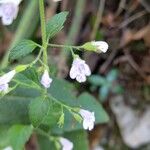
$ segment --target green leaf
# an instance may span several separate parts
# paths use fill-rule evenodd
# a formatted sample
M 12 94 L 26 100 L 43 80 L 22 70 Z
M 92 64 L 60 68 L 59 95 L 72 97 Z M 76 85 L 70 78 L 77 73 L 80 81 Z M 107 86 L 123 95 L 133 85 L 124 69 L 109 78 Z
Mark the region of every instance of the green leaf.
M 73 150 L 89 150 L 89 146 L 88 139 L 86 131 L 82 130 L 76 130 L 78 131 L 69 132 L 65 134 L 65 138 L 69 139 L 72 143 L 73 141 L 74 146 Z
M 108 82 L 112 82 L 117 79 L 118 75 L 118 70 L 114 69 L 113 69 L 107 74 L 107 78 L 106 76 Z
M 31 125 L 15 125 L 11 127 L 8 132 L 9 142 L 11 147 L 15 150 L 23 150 L 24 148 L 24 146 L 29 139 L 33 131 L 33 126 Z
M 11 49 L 9 57 L 10 60 L 13 60 L 18 59 L 24 56 L 25 56 L 33 51 L 37 46 L 38 45 L 34 42 L 30 40 L 22 40 L 24 41 L 19 42 L 15 47 Z
M 99 97 L 101 101 L 107 100 L 106 99 L 108 96 L 110 89 L 110 87 L 106 85 L 102 86 L 99 90 Z
M 86 131 L 82 130 L 79 130 L 75 131 L 66 133 L 63 135 L 61 135 L 61 136 L 66 138 L 72 142 L 74 146 L 73 150 L 89 150 L 89 146 L 88 139 Z M 38 136 L 38 141 L 39 147 L 40 149 L 38 150 L 49 150 L 50 147 L 53 150 L 57 150 L 54 144 L 55 143 L 50 142 L 49 139 L 46 138 L 42 136 Z
M 50 107 L 49 101 L 46 97 L 46 99 L 44 98 L 38 97 L 40 98 L 37 98 L 31 101 L 30 105 L 29 106 L 29 113 L 30 119 L 33 125 L 33 126 L 37 127 L 42 124 L 43 121 L 48 114 L 50 110 L 49 105 Z
M 14 79 L 14 81 L 21 85 L 22 85 L 29 88 L 33 88 L 37 89 L 42 90 L 38 76 L 38 74 L 35 68 L 34 67 L 30 67 L 32 68 L 29 68 L 26 70 L 20 73 L 16 74 L 16 75 Z
M 100 86 L 105 84 L 106 83 L 107 83 L 106 79 L 103 77 L 99 75 L 93 75 L 89 77 L 88 80 L 90 83 L 96 86 Z
M 77 106 L 81 106 L 82 109 L 84 109 L 88 110 L 92 112 L 95 112 L 96 121 L 95 124 L 106 123 L 109 121 L 109 118 L 107 113 L 102 106 L 94 97 L 87 93 L 85 93 L 81 94 L 78 98 L 78 101 L 79 105 Z M 68 111 L 66 111 L 65 114 L 65 123 L 63 128 L 61 129 L 57 128 L 59 127 L 54 127 L 53 130 L 53 132 L 60 133 L 64 131 L 70 132 L 71 131 L 83 129 L 82 122 L 81 124 L 76 121 Z
M 15 78 L 14 81 L 19 84 L 29 88 L 41 89 L 39 85 L 32 80 L 31 81 L 28 77 L 21 73 L 18 73 Z
M 5 126 L 0 126 L 0 150 L 7 146 L 8 146 L 8 139 L 9 141 L 8 136 L 6 136 L 8 132 L 9 126 L 3 125 Z
M 16 95 L 9 96 L 11 95 L 7 96 L 6 96 L 1 99 L 0 100 L 0 125 L 3 125 L 17 123 L 29 123 L 29 121 L 27 113 L 28 113 L 27 109 L 30 99 L 29 97 L 23 97 L 23 92 L 19 94 L 22 94 L 22 98 L 21 96 L 14 96 Z
M 59 32 L 61 31 L 64 26 L 64 24 L 66 20 L 66 18 L 68 14 L 68 12 L 62 12 L 58 14 L 57 14 L 50 19 L 47 23 L 46 28 L 47 35 L 47 39 L 49 39 L 53 37 Z
M 55 78 L 53 78 L 53 81 L 50 88 L 48 90 L 49 93 L 54 97 L 64 103 L 71 106 L 80 106 L 77 103 L 75 95 L 75 88 L 68 82 L 67 81 Z

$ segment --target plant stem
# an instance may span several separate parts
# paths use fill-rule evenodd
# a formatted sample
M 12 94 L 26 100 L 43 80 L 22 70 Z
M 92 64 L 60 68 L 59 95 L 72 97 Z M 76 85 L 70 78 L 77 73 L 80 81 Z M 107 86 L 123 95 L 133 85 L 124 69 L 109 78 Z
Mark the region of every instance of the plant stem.
M 70 49 L 71 48 L 79 50 L 81 50 L 81 46 L 76 46 L 66 45 L 62 45 L 52 44 L 48 44 L 48 46 L 56 48 L 69 48 Z
M 46 29 L 45 16 L 44 5 L 44 1 L 43 0 L 39 0 L 39 4 L 40 16 L 41 25 L 42 39 L 43 53 L 43 61 L 46 66 L 48 63 L 47 53 L 47 49 L 46 34 Z
M 91 40 L 94 40 L 96 36 L 98 29 L 102 19 L 102 17 L 104 10 L 105 4 L 105 0 L 101 0 L 100 2 L 99 9 L 97 13 L 95 24 L 91 35 Z

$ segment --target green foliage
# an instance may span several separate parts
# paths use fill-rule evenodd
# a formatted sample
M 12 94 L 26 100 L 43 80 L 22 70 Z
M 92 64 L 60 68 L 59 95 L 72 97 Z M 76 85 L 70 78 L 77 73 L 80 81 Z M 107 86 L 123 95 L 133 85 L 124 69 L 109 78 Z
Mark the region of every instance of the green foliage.
M 12 124 L 15 123 L 29 123 L 28 114 L 27 116 L 28 112 L 28 105 L 30 101 L 30 97 L 23 97 L 25 96 L 23 92 L 23 90 L 20 96 L 14 95 L 12 95 L 6 96 L 0 99 L 0 125 Z
M 31 101 L 31 102 L 29 106 L 29 113 L 30 119 L 32 123 L 35 127 L 37 127 L 43 123 L 43 121 L 48 114 L 50 110 L 50 106 L 49 108 L 50 104 L 48 103 L 50 103 L 48 99 L 43 97 L 43 98 L 41 97 L 39 97 L 35 99 Z
M 74 150 L 89 150 L 89 145 L 88 141 L 87 134 L 84 130 L 79 130 L 75 131 L 64 133 L 64 135 L 60 135 L 68 139 L 72 142 L 73 142 L 74 146 Z M 40 150 L 49 150 L 51 148 L 53 150 L 57 150 L 54 144 L 55 143 L 50 142 L 49 139 L 48 139 L 43 136 L 38 136 L 38 141 Z
M 15 150 L 23 150 L 24 148 L 25 143 L 28 141 L 33 131 L 33 127 L 30 125 L 15 125 L 11 127 L 8 132 L 9 141 L 9 145 Z
M 84 93 L 80 95 L 76 101 L 81 108 L 86 109 L 95 113 L 96 120 L 95 124 L 104 123 L 108 122 L 109 120 L 109 118 L 106 112 L 103 108 L 101 104 L 97 102 L 95 98 L 89 94 L 88 93 Z M 83 129 L 82 124 L 76 121 L 74 117 L 72 117 L 72 116 L 67 110 L 65 113 L 65 120 L 64 127 L 60 129 L 61 128 L 55 127 L 53 128 L 53 132 L 59 133 L 68 132 L 72 131 L 79 130 Z
M 86 131 L 82 130 L 76 130 L 78 131 L 69 132 L 65 133 L 65 137 L 68 138 L 72 143 L 73 141 L 74 146 L 74 150 L 89 150 L 89 146 L 88 139 Z
M 123 92 L 123 88 L 115 82 L 117 79 L 118 75 L 118 71 L 115 69 L 111 70 L 106 76 L 107 77 L 103 77 L 99 75 L 92 75 L 92 76 L 88 78 L 88 80 L 92 85 L 91 89 L 94 89 L 95 91 L 96 87 L 100 87 L 99 90 L 99 94 L 100 100 L 105 101 L 108 96 L 110 91 L 111 92 L 116 94 L 121 93 Z
M 39 79 L 38 74 L 35 68 L 34 67 L 30 67 L 32 68 L 29 68 L 23 72 L 16 74 L 15 78 L 14 79 L 15 82 L 28 88 L 33 88 L 41 90 L 43 89 L 41 88 Z
M 58 14 L 57 14 L 50 19 L 47 23 L 46 27 L 47 39 L 49 39 L 55 36 L 57 33 L 61 31 L 64 26 L 64 24 L 66 20 L 68 13 L 69 12 L 62 12 Z
M 25 56 L 33 51 L 37 46 L 38 45 L 34 42 L 30 40 L 24 40 L 20 42 L 15 46 L 14 45 L 14 49 L 13 47 L 10 52 L 9 59 L 12 60 L 18 59 L 24 56 Z
M 1 126 L 0 127 L 0 150 L 6 146 L 7 146 L 8 142 L 9 138 L 8 140 L 8 136 L 6 136 L 6 135 L 8 131 L 9 127 L 5 125 Z

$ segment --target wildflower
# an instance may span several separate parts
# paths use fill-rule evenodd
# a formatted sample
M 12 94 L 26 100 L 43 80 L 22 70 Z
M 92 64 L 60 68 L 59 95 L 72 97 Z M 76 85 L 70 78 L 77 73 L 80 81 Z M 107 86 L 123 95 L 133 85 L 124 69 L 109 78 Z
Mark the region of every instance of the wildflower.
M 73 148 L 73 143 L 67 139 L 62 137 L 60 139 L 60 143 L 62 146 L 62 150 L 72 150 Z
M 109 47 L 107 43 L 103 41 L 92 41 L 91 43 L 92 45 L 97 47 L 97 51 L 100 53 L 101 52 L 105 53 L 108 49 L 108 47 Z
M 2 17 L 2 22 L 4 25 L 8 25 L 12 24 L 13 20 L 16 19 L 18 13 L 19 7 L 19 5 L 22 0 L 0 0 L 0 17 Z
M 72 64 L 72 66 L 70 72 L 70 76 L 72 79 L 76 79 L 79 83 L 87 81 L 86 80 L 86 76 L 90 76 L 91 75 L 91 71 L 89 67 L 85 62 L 85 61 L 81 59 L 78 57 L 76 58 L 75 58 Z
M 2 92 L 6 93 L 8 91 L 9 85 L 8 83 L 11 81 L 14 76 L 15 76 L 16 72 L 17 71 L 13 70 L 9 72 L 8 73 L 3 75 L 3 76 L 0 77 L 0 92 Z
M 49 74 L 47 70 L 45 70 L 43 74 L 41 79 L 41 83 L 45 88 L 49 88 L 51 84 L 52 80 L 49 76 Z
M 94 112 L 92 112 L 82 109 L 80 109 L 79 114 L 82 116 L 83 120 L 83 127 L 86 131 L 88 128 L 88 130 L 92 130 L 94 127 L 95 117 Z
M 4 150 L 13 150 L 13 148 L 9 146 L 3 149 Z

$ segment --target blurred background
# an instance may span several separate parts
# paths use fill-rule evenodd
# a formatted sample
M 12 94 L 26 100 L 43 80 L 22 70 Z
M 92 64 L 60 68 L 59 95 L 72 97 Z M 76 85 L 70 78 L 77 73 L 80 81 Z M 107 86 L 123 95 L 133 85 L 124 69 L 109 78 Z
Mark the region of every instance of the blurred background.
M 53 16 L 53 15 L 62 11 L 69 11 L 69 16 L 64 28 L 56 37 L 49 42 L 54 43 L 72 45 L 79 45 L 89 41 L 97 40 L 98 41 L 107 41 L 109 45 L 109 50 L 104 54 L 98 54 L 87 52 L 80 54 L 82 58 L 86 60 L 92 71 L 92 75 L 85 84 L 80 85 L 75 82 L 74 83 L 78 90 L 78 94 L 83 91 L 87 91 L 93 95 L 104 107 L 110 117 L 110 121 L 106 124 L 101 125 L 97 125 L 93 131 L 89 133 L 90 146 L 91 150 L 130 150 L 134 149 L 141 150 L 150 150 L 150 35 L 150 0 L 64 0 L 57 2 L 50 0 L 46 0 L 45 3 L 47 20 Z M 0 23 L 0 53 L 1 67 L 4 67 L 4 63 L 7 58 L 8 50 L 18 42 L 23 39 L 29 38 L 37 42 L 41 42 L 40 23 L 39 19 L 38 4 L 38 0 L 26 0 L 21 3 L 19 15 L 11 26 L 4 26 Z M 54 50 L 49 49 L 50 64 L 52 64 L 52 69 L 60 78 L 64 78 L 71 82 L 74 82 L 68 78 L 68 73 L 72 60 L 69 51 L 55 48 Z M 19 63 L 25 63 L 30 62 L 34 59 L 36 52 L 35 53 L 19 61 Z M 27 143 L 27 150 L 33 150 L 35 143 L 34 137 Z

